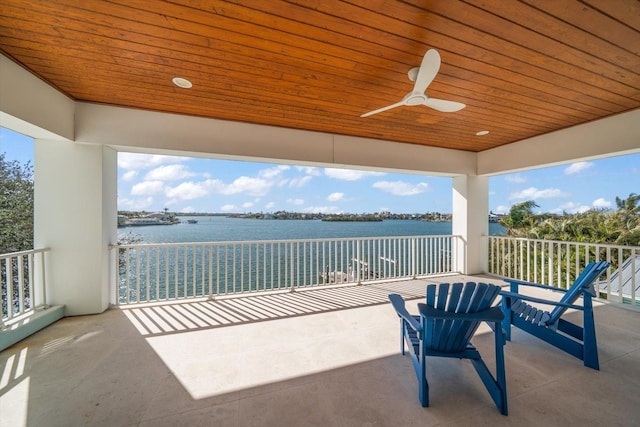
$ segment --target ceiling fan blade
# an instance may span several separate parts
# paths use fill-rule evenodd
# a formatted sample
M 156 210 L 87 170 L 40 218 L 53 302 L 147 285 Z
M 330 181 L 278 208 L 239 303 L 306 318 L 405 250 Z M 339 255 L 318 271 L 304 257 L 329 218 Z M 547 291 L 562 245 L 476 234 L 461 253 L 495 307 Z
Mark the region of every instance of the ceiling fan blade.
M 379 109 L 371 111 L 361 115 L 360 117 L 366 117 L 394 108 L 405 105 L 404 101 L 404 100 Z
M 429 49 L 424 56 L 417 75 L 414 86 L 414 92 L 420 93 L 424 93 L 429 84 L 433 81 L 440 68 L 441 60 L 439 53 L 434 49 Z
M 466 105 L 463 103 L 452 101 L 445 100 L 434 98 L 427 98 L 423 104 L 427 106 L 438 111 L 445 112 L 455 112 L 465 108 Z

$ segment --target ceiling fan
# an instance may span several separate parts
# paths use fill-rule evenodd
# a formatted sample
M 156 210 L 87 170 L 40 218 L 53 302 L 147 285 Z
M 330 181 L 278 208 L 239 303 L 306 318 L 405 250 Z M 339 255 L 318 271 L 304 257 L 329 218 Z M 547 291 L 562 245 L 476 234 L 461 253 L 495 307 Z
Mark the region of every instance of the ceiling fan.
M 420 67 L 412 68 L 408 73 L 410 81 L 415 81 L 413 90 L 409 93 L 400 101 L 385 107 L 362 114 L 360 117 L 366 117 L 394 108 L 401 106 L 410 106 L 425 105 L 440 112 L 455 112 L 464 108 L 465 104 L 458 102 L 433 98 L 428 96 L 425 91 L 428 86 L 435 77 L 439 70 L 441 62 L 440 54 L 434 49 L 429 49 L 424 56 Z

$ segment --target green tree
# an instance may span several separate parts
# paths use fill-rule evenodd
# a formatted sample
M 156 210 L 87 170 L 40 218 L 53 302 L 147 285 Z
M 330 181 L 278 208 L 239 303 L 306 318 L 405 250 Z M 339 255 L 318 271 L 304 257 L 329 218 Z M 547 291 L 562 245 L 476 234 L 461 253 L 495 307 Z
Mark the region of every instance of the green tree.
M 636 246 L 640 246 L 640 194 L 632 193 L 625 199 L 616 198 L 617 210 L 615 214 L 618 224 L 618 234 L 615 240 L 616 244 Z
M 512 206 L 509 212 L 505 217 L 501 219 L 500 223 L 504 226 L 508 228 L 509 235 L 519 237 L 523 237 L 530 229 L 534 227 L 539 220 L 533 212 L 533 209 L 539 206 L 533 201 L 525 201 Z
M 31 163 L 22 164 L 17 161 L 8 161 L 4 153 L 0 153 L 0 253 L 9 253 L 33 248 L 33 216 L 34 208 L 33 185 L 33 169 Z
M 626 199 L 621 199 L 618 197 L 616 197 L 616 204 L 618 211 L 627 211 L 631 213 L 640 213 L 640 195 L 635 193 L 631 193 Z

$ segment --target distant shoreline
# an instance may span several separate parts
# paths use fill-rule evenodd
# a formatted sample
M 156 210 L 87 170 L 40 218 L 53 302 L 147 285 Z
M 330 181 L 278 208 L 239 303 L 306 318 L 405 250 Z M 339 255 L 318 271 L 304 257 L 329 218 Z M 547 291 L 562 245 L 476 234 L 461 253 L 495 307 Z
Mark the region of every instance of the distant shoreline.
M 320 221 L 329 222 L 381 222 L 384 220 L 380 219 L 359 219 L 355 218 L 357 219 L 323 219 Z

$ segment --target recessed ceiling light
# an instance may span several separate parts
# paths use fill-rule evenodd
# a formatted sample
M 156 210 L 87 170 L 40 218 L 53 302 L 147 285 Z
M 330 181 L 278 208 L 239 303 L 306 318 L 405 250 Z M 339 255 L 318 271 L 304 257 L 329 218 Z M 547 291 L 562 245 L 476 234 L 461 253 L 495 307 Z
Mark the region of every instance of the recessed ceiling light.
M 480 131 L 476 132 L 476 136 L 482 136 L 486 135 L 490 133 L 488 130 L 482 130 L 484 131 Z
M 177 86 L 183 88 L 190 88 L 194 85 L 188 80 L 184 78 L 180 77 L 173 77 L 172 82 Z

